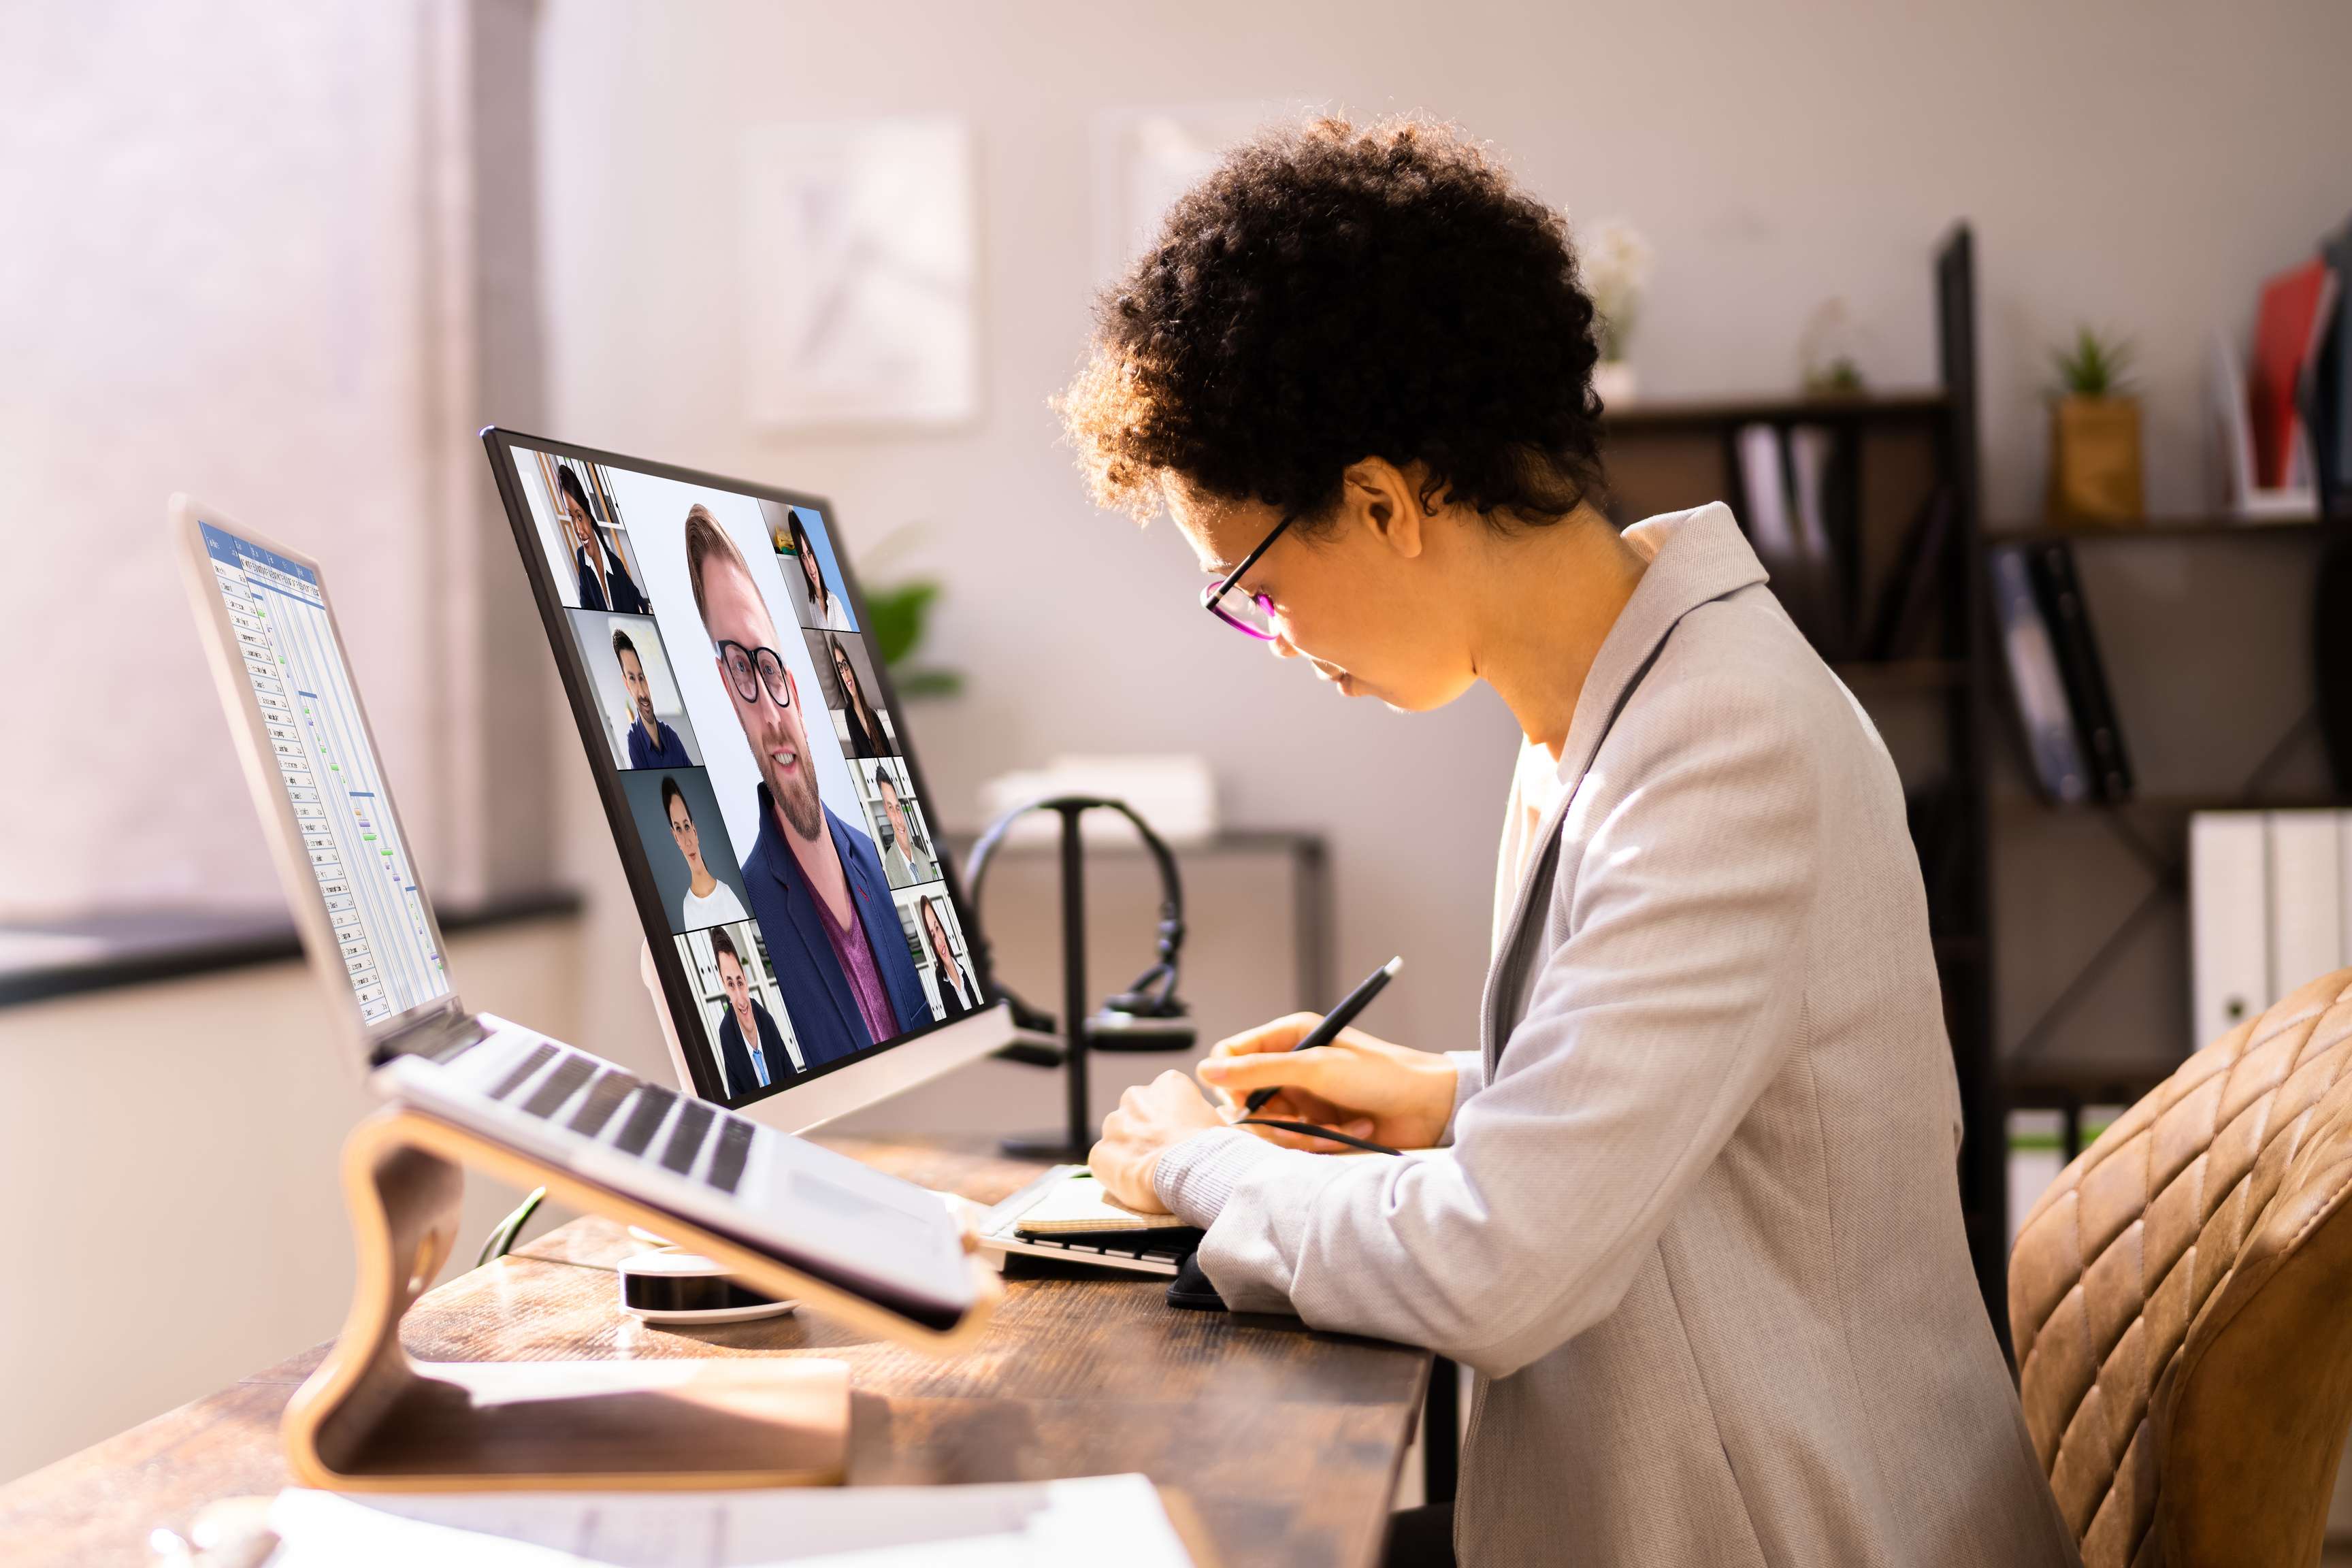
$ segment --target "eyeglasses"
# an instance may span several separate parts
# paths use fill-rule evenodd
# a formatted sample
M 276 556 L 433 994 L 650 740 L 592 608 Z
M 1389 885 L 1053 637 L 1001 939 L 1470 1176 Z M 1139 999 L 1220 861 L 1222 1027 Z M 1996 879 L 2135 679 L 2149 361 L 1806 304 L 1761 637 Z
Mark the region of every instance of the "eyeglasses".
M 739 698 L 746 703 L 757 701 L 762 683 L 779 708 L 791 707 L 791 689 L 789 676 L 781 656 L 774 649 L 764 647 L 751 647 L 728 638 L 713 645 Z
M 1258 640 L 1271 641 L 1276 637 L 1276 616 L 1271 597 L 1263 594 L 1243 594 L 1236 591 L 1236 584 L 1295 521 L 1296 513 L 1285 515 L 1234 570 L 1221 581 L 1202 590 L 1201 600 L 1202 607 L 1229 626 Z

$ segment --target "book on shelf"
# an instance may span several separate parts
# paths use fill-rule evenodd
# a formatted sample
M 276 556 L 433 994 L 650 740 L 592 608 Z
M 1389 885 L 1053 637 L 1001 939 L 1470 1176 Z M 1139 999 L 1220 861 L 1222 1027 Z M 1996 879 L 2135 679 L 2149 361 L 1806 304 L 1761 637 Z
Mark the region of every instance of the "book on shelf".
M 2069 704 L 2051 632 L 2034 588 L 2027 545 L 2005 544 L 1992 547 L 1988 558 L 1992 600 L 2012 698 L 2037 787 L 2053 804 L 2080 804 L 2092 797 L 2091 777 Z
M 1881 589 L 1875 610 L 1861 649 L 1864 658 L 1881 661 L 1907 657 L 1920 646 L 1943 566 L 1948 539 L 1956 511 L 1950 487 L 1939 484 L 1928 496 L 1905 535 L 1895 564 Z
M 2076 731 L 2079 750 L 2090 771 L 2093 792 L 2102 801 L 2119 802 L 2131 797 L 2133 783 L 2119 726 L 2069 545 L 2053 541 L 2034 548 L 2031 563 L 2037 596 L 2055 649 L 2059 671 Z
M 1850 650 L 1851 575 L 1854 560 L 1857 511 L 1853 458 L 1846 440 L 1827 426 L 1801 424 L 1791 426 L 1759 420 L 1740 426 L 1735 434 L 1739 517 L 1783 606 L 1814 647 L 1833 660 Z
M 2334 302 L 2323 323 L 2321 340 L 2309 374 L 2304 377 L 2303 416 L 2313 452 L 2315 482 L 2325 511 L 2343 510 L 2347 501 L 2347 480 L 2352 480 L 2352 218 L 2322 242 L 2321 253 L 2334 279 Z
M 2310 483 L 2307 433 L 2304 430 L 2298 394 L 2328 320 L 2336 279 L 2324 258 L 2316 257 L 2265 281 L 2261 294 L 2249 372 L 2250 412 L 2257 484 L 2265 489 L 2296 489 L 2297 479 Z

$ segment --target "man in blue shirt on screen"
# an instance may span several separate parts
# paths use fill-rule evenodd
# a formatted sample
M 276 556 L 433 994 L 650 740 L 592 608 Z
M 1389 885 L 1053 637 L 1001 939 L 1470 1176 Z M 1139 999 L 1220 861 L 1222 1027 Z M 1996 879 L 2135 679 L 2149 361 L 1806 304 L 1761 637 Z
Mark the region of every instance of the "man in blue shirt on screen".
M 685 532 L 688 574 L 702 625 L 711 639 L 721 680 L 763 781 L 758 790 L 759 840 L 741 868 L 751 909 L 764 936 L 780 991 L 809 1068 L 823 1066 L 933 1020 L 873 840 L 830 811 L 821 800 L 796 681 L 778 649 L 775 625 L 742 553 L 706 508 L 697 504 L 688 513 Z
M 625 629 L 614 628 L 611 642 L 635 714 L 628 732 L 627 745 L 632 768 L 684 768 L 696 765 L 673 728 L 656 718 L 642 659 Z
M 719 1029 L 719 1052 L 730 1098 L 738 1100 L 753 1090 L 770 1086 L 782 1075 L 798 1070 L 770 1014 L 752 994 L 741 955 L 728 931 L 721 927 L 711 931 L 713 959 L 729 1002 Z

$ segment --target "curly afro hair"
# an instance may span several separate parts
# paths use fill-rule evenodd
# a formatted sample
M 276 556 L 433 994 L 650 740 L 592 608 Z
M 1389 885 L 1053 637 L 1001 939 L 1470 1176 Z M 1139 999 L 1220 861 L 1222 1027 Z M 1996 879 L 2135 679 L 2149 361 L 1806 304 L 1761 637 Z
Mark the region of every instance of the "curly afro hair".
M 1260 134 L 1171 208 L 1155 247 L 1099 301 L 1091 360 L 1056 403 L 1097 501 L 1149 519 L 1164 473 L 1217 498 L 1263 502 L 1311 524 L 1338 504 L 1345 467 L 1369 457 L 1426 467 L 1423 506 L 1447 500 L 1471 507 L 1497 527 L 1553 521 L 1602 491 L 1594 318 L 1560 216 L 1515 186 L 1477 145 L 1454 128 L 1409 118 L 1359 127 L 1327 119 Z

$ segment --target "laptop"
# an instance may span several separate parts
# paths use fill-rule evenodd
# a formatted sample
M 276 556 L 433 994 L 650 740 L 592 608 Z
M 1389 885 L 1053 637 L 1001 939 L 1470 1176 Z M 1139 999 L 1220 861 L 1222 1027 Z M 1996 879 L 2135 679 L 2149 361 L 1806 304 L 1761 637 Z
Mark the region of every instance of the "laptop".
M 183 494 L 168 509 L 208 657 L 305 949 L 329 995 L 352 1061 L 373 1095 L 566 1172 L 584 1183 L 717 1233 L 808 1279 L 873 1305 L 912 1343 L 947 1337 L 986 1316 L 993 1296 L 964 1249 L 960 1225 L 935 1194 L 506 1020 L 466 1008 L 373 738 L 319 563 Z

